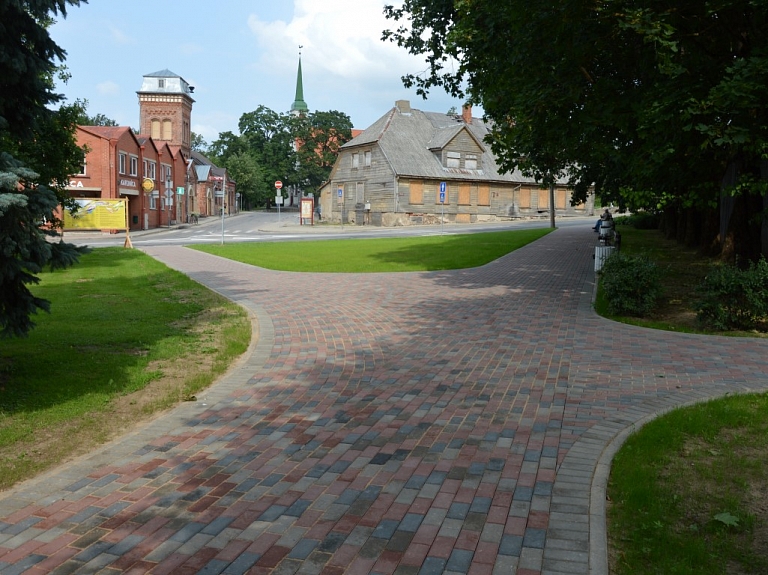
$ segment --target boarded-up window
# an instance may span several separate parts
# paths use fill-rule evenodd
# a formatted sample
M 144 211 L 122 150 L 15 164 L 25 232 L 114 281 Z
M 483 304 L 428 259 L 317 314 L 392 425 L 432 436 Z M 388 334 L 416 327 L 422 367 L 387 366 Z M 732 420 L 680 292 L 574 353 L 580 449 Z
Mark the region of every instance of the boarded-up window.
M 446 167 L 451 168 L 459 168 L 460 166 L 461 157 L 460 153 L 456 152 L 447 152 L 446 157 Z
M 365 166 L 370 168 L 371 164 L 371 151 L 365 151 L 364 154 Z
M 150 134 L 152 139 L 159 140 L 161 135 L 161 125 L 160 120 L 154 118 L 151 122 L 151 132 Z
M 467 183 L 459 183 L 458 200 L 458 204 L 463 205 L 470 205 L 470 185 Z
M 423 204 L 423 182 L 419 180 L 411 180 L 409 188 L 410 188 L 409 203 L 412 204 Z
M 521 188 L 519 196 L 519 207 L 522 209 L 530 209 L 531 205 L 531 188 Z
M 163 140 L 172 140 L 172 121 L 168 119 L 163 120 L 162 127 L 163 130 L 162 137 Z
M 359 168 L 359 153 L 356 153 L 352 154 L 352 168 L 355 169 Z
M 356 185 L 356 203 L 364 203 L 364 182 L 357 182 Z
M 542 189 L 538 191 L 538 209 L 549 209 L 549 191 Z
M 555 203 L 557 209 L 566 209 L 566 190 L 558 189 L 556 192 L 556 205 Z
M 478 187 L 478 206 L 490 206 L 490 185 L 482 183 Z
M 469 170 L 476 170 L 477 168 L 477 156 L 472 154 L 467 154 L 465 158 L 465 168 Z

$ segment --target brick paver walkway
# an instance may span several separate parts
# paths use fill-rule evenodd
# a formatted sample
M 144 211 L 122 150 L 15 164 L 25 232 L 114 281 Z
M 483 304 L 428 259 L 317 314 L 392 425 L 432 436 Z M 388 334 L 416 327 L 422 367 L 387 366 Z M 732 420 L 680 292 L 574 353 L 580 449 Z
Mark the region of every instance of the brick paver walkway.
M 588 229 L 562 229 L 487 266 L 469 270 L 393 275 L 298 274 L 266 271 L 178 247 L 150 248 L 147 252 L 249 308 L 257 321 L 257 339 L 249 357 L 195 403 L 185 404 L 128 436 L 83 459 L 6 493 L 0 504 L 0 573 L 239 573 L 554 574 L 606 573 L 603 490 L 612 453 L 631 427 L 671 407 L 724 393 L 767 388 L 768 342 L 650 331 L 605 321 L 592 312 L 594 234 Z M 306 244 L 309 251 L 324 249 L 319 242 Z

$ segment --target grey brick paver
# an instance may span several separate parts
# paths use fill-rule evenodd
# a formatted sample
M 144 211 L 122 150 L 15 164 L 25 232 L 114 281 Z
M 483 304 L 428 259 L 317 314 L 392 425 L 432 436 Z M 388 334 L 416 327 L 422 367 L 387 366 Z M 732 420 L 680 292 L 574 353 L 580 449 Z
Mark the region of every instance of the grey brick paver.
M 178 247 L 152 247 L 145 251 L 245 307 L 254 317 L 254 339 L 248 354 L 210 389 L 141 429 L 72 464 L 4 493 L 0 502 L 0 574 L 23 571 L 38 549 L 64 549 L 77 539 L 78 551 L 60 555 L 59 572 L 102 566 L 119 571 L 115 549 L 164 570 L 175 567 L 225 573 L 263 572 L 320 573 L 324 568 L 370 570 L 380 560 L 397 573 L 459 572 L 492 562 L 494 575 L 524 569 L 544 575 L 606 572 L 605 491 L 611 458 L 629 432 L 674 407 L 729 393 L 768 389 L 768 341 L 654 332 L 597 318 L 592 310 L 594 237 L 587 224 L 583 229 L 561 229 L 486 266 L 475 269 L 413 274 L 294 274 L 268 271 Z M 479 538 L 483 554 L 452 546 L 466 535 Z M 49 518 L 42 509 L 63 503 L 67 506 Z M 139 531 L 116 539 L 123 523 Z M 320 242 L 307 242 L 308 249 L 323 249 Z

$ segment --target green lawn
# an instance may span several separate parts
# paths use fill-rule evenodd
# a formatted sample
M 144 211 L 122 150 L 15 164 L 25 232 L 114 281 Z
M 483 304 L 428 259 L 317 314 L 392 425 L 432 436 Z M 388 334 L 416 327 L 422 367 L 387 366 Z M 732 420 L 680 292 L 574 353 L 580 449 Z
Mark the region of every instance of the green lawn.
M 51 312 L 35 315 L 37 325 L 28 338 L 3 340 L 0 345 L 0 488 L 7 487 L 115 435 L 138 419 L 190 396 L 207 385 L 247 348 L 252 328 L 244 310 L 136 250 L 113 248 L 95 250 L 70 269 L 40 275 L 41 284 L 32 287 L 34 294 L 52 301 Z
M 768 574 L 768 547 L 766 517 L 768 495 L 768 394 L 724 398 L 672 412 L 650 423 L 628 439 L 614 459 L 609 487 L 609 539 L 612 550 L 612 575 L 661 574 L 696 575 Z
M 215 245 L 194 245 L 195 249 L 264 268 L 283 271 L 349 273 L 372 272 L 406 272 L 469 268 L 484 265 L 551 232 L 551 227 L 538 229 L 453 235 L 375 239 L 363 239 L 254 243 Z

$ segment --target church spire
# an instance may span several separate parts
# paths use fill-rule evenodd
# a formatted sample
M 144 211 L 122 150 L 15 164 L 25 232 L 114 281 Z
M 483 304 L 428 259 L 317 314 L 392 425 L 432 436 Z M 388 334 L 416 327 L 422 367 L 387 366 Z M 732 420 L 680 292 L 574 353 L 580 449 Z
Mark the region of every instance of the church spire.
M 299 45 L 299 58 L 297 78 L 295 99 L 291 107 L 291 113 L 297 116 L 308 112 L 308 106 L 304 100 L 303 91 L 302 66 L 301 65 L 301 50 L 303 46 Z

